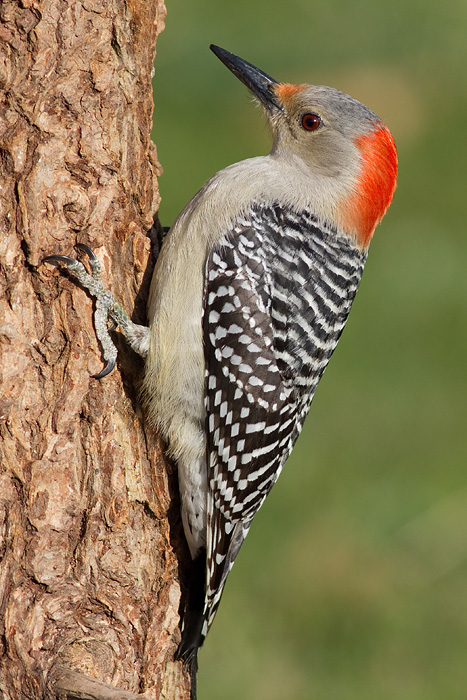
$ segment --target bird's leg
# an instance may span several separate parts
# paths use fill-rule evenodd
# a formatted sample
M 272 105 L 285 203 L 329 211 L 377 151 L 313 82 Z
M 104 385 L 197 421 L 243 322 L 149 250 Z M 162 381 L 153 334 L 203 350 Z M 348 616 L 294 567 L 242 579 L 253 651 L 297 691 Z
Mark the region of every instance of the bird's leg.
M 147 357 L 149 345 L 149 328 L 144 326 L 133 323 L 122 307 L 118 303 L 111 292 L 104 287 L 101 278 L 101 266 L 100 262 L 90 247 L 80 243 L 74 247 L 87 255 L 90 270 L 90 274 L 79 260 L 64 255 L 55 255 L 47 256 L 43 261 L 59 266 L 65 265 L 67 270 L 89 293 L 95 300 L 94 324 L 96 335 L 101 345 L 103 354 L 106 364 L 102 371 L 93 376 L 100 379 L 109 374 L 115 367 L 117 355 L 117 349 L 109 333 L 108 318 L 113 322 L 112 330 L 118 327 L 126 338 L 133 350 L 143 357 Z

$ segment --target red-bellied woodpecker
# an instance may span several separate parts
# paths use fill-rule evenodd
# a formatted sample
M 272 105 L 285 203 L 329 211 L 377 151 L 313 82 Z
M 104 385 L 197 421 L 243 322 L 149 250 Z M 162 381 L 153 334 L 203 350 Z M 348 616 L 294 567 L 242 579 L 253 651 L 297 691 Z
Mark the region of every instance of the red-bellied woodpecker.
M 97 258 L 85 245 L 94 277 L 86 273 L 83 264 L 64 256 L 49 256 L 48 262 L 64 262 L 97 299 L 96 325 L 108 364 L 101 377 L 113 368 L 116 354 L 106 331 L 107 316 L 117 322 L 134 348 L 145 357 L 144 398 L 149 416 L 165 438 L 178 467 L 184 529 L 193 561 L 193 583 L 184 617 L 179 657 L 191 666 L 194 686 L 197 652 L 214 617 L 227 576 L 256 514 L 277 478 L 299 434 L 318 383 L 344 327 L 363 270 L 371 237 L 391 202 L 396 184 L 397 164 L 396 149 L 390 132 L 374 113 L 349 96 L 330 87 L 279 83 L 252 65 L 217 46 L 211 49 L 252 92 L 264 107 L 274 140 L 270 155 L 241 161 L 215 174 L 184 208 L 167 235 L 153 275 L 148 306 L 149 329 L 134 325 L 100 283 Z

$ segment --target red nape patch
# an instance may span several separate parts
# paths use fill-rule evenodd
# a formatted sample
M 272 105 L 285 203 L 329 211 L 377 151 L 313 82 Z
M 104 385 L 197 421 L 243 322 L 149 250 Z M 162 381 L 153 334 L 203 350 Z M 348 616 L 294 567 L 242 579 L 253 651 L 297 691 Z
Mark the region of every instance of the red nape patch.
M 397 171 L 398 165 L 396 148 L 392 135 L 385 125 L 376 125 L 375 131 L 357 139 L 356 143 L 362 158 L 362 172 L 356 187 L 356 192 L 346 204 L 346 209 L 351 215 L 345 217 L 346 221 L 357 233 L 357 238 L 362 247 L 368 246 L 377 225 L 381 220 L 386 212 L 392 200 L 396 186 Z
M 304 85 L 289 84 L 285 83 L 281 83 L 277 85 L 276 84 L 275 89 L 276 95 L 278 96 L 282 103 L 287 103 L 294 95 L 303 90 Z

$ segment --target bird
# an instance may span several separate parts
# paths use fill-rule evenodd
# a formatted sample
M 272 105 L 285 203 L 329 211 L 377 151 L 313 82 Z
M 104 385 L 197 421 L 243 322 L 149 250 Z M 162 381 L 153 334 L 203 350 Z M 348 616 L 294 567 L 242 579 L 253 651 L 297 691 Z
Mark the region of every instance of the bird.
M 279 476 L 301 430 L 317 386 L 343 330 L 362 275 L 373 233 L 392 201 L 397 181 L 397 150 L 389 129 L 368 107 L 333 87 L 279 82 L 249 62 L 213 44 L 210 49 L 250 91 L 265 113 L 273 138 L 269 155 L 252 157 L 229 166 L 214 174 L 186 205 L 166 235 L 153 275 L 148 300 L 148 327 L 134 324 L 100 281 L 99 262 L 90 247 L 79 243 L 80 250 L 88 255 L 91 275 L 81 263 L 68 256 L 50 255 L 45 261 L 65 266 L 98 299 L 95 324 L 107 363 L 99 379 L 114 368 L 117 354 L 106 328 L 107 317 L 120 327 L 132 347 L 145 358 L 142 399 L 150 420 L 167 442 L 169 453 L 177 464 L 183 526 L 192 561 L 191 577 L 177 654 L 191 675 L 192 698 L 196 697 L 197 656 L 216 613 L 227 578 L 255 516 Z

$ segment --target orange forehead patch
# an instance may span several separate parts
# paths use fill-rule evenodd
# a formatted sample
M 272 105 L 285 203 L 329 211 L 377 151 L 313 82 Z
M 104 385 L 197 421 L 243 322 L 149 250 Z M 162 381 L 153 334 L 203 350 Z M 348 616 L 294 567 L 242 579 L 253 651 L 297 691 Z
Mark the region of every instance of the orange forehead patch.
M 357 232 L 358 240 L 362 247 L 368 246 L 377 225 L 381 220 L 386 212 L 391 202 L 395 191 L 398 165 L 396 148 L 392 135 L 385 125 L 376 125 L 375 131 L 359 138 L 356 142 L 362 159 L 362 167 L 361 174 L 356 187 L 356 192 L 345 205 L 345 210 L 351 215 L 343 217 L 353 230 Z
M 284 83 L 280 83 L 275 86 L 275 91 L 282 103 L 286 103 L 295 95 L 303 90 L 304 85 L 300 85 Z

